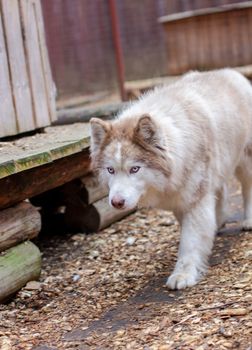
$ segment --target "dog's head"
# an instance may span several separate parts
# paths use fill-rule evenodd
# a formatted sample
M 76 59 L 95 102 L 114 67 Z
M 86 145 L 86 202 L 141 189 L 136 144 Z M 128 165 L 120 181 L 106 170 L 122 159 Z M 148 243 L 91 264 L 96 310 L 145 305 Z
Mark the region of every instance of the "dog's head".
M 132 209 L 137 206 L 139 202 L 147 193 L 151 189 L 162 191 L 164 186 L 165 180 L 170 173 L 169 164 L 165 150 L 165 146 L 162 142 L 162 137 L 160 137 L 160 131 L 152 118 L 148 115 L 144 115 L 134 118 L 124 118 L 112 121 L 106 121 L 96 118 L 91 118 L 91 152 L 92 166 L 93 170 L 98 172 L 100 179 L 108 185 L 109 189 L 109 204 L 118 209 Z

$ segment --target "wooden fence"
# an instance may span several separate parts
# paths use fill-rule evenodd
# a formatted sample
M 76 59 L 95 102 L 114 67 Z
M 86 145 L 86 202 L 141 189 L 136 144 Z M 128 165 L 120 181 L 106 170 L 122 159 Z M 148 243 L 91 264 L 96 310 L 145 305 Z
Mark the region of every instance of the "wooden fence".
M 160 18 L 160 22 L 164 26 L 166 34 L 167 66 L 168 75 L 175 75 L 180 74 L 192 69 L 199 69 L 201 70 L 219 68 L 227 66 L 232 67 L 252 64 L 252 48 L 251 44 L 252 36 L 252 1 L 236 4 L 231 4 L 220 7 L 206 9 L 202 9 L 169 15 Z
M 40 0 L 0 0 L 0 137 L 12 135 L 43 127 L 50 124 L 55 118 L 55 96 L 54 89 L 45 41 L 44 27 Z

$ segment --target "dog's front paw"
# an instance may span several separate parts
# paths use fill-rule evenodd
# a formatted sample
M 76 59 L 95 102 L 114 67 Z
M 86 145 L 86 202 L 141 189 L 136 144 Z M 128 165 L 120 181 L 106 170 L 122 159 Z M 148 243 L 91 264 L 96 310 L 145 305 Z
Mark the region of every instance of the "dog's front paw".
M 242 224 L 242 229 L 245 231 L 252 231 L 252 219 L 246 219 L 242 222 L 241 226 Z
M 169 277 L 167 280 L 166 285 L 171 289 L 183 289 L 187 287 L 190 287 L 194 285 L 199 281 L 200 277 L 198 274 L 194 274 L 186 272 L 181 271 L 179 272 L 174 271 Z

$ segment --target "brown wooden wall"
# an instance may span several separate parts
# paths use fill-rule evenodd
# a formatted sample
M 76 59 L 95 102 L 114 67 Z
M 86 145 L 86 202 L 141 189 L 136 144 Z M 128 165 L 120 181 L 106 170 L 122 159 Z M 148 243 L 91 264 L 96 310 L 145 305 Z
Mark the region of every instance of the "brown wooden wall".
M 197 10 L 194 15 L 187 18 L 179 18 L 178 20 L 172 16 L 165 17 L 163 25 L 166 32 L 166 46 L 168 58 L 167 61 L 167 68 L 169 75 L 176 75 L 181 74 L 189 70 L 197 69 L 204 70 L 226 67 L 234 67 L 252 64 L 252 48 L 251 44 L 252 36 L 252 7 L 240 9 L 238 8 L 223 12 L 214 12 L 202 13 L 196 16 Z
M 95 91 L 110 90 L 116 88 L 116 71 L 108 1 L 100 0 L 41 0 L 43 8 L 49 54 L 54 77 L 60 96 L 67 96 L 77 94 L 87 94 Z M 157 19 L 161 16 L 178 12 L 233 3 L 242 1 L 236 0 L 116 0 L 120 24 L 120 29 L 126 68 L 126 80 L 135 80 L 165 75 L 168 73 L 164 31 Z

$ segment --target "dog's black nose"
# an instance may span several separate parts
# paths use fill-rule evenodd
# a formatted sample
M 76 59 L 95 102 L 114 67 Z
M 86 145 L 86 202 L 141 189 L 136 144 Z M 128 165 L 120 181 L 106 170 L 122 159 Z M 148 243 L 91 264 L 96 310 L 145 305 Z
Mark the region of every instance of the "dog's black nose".
M 124 207 L 125 201 L 123 198 L 112 198 L 111 203 L 113 206 L 114 207 L 118 209 L 122 209 Z

